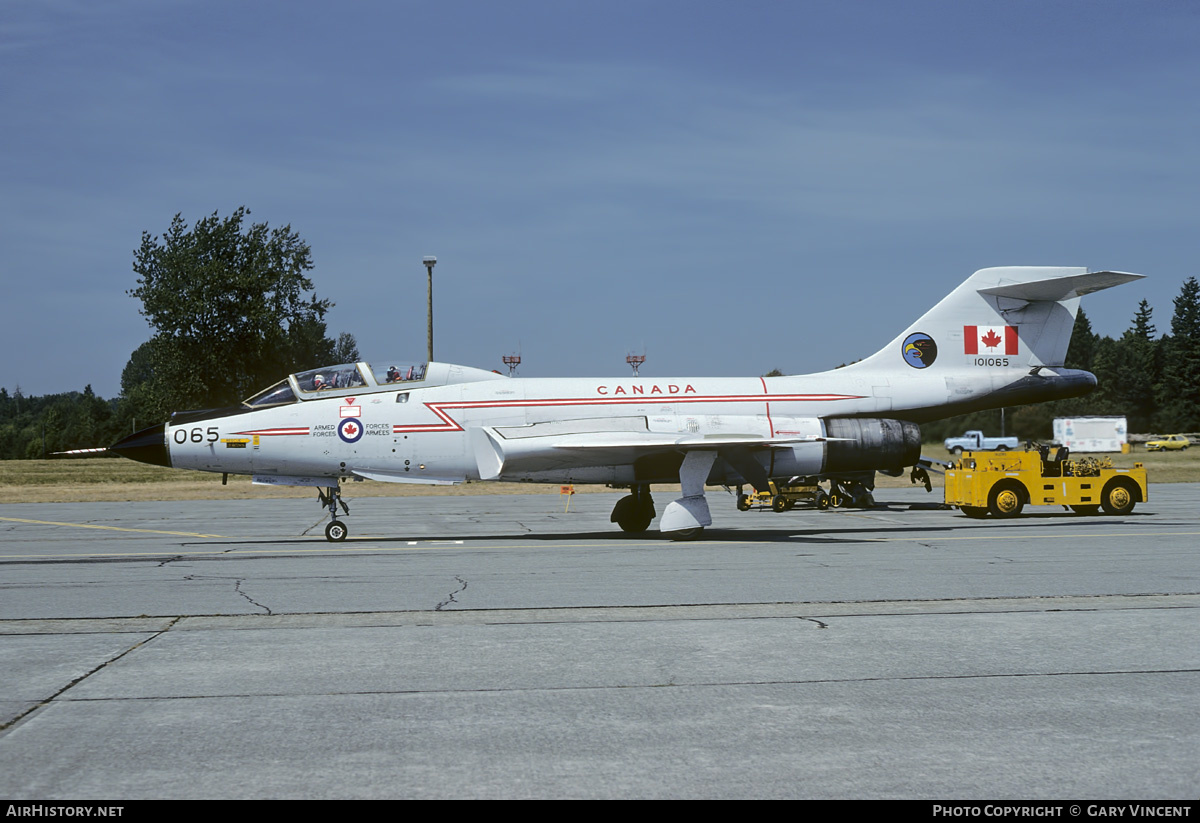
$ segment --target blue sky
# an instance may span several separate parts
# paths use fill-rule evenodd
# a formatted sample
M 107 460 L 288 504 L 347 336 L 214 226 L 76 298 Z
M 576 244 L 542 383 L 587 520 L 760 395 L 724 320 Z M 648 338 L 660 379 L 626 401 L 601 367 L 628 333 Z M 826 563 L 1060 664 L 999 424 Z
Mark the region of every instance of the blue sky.
M 523 376 L 626 375 L 625 354 L 645 350 L 644 377 L 817 371 L 869 355 L 976 269 L 994 265 L 1079 265 L 1144 273 L 1149 278 L 1084 300 L 1097 331 L 1116 336 L 1127 328 L 1140 298 L 1150 300 L 1160 332 L 1167 330 L 1182 280 L 1200 273 L 1200 4 L 1180 1 L 730 2 L 628 0 L 341 2 L 7 0 L 0 9 L 0 273 L 9 301 L 0 332 L 5 358 L 0 385 L 34 395 L 84 388 L 113 397 L 129 353 L 152 334 L 132 297 L 132 258 L 143 231 L 160 234 L 178 211 L 187 221 L 246 205 L 256 222 L 291 226 L 312 246 L 316 292 L 335 301 L 328 330 L 353 332 L 367 359 L 424 358 L 424 254 L 435 254 L 435 354 L 441 360 L 502 370 L 501 355 L 521 351 Z

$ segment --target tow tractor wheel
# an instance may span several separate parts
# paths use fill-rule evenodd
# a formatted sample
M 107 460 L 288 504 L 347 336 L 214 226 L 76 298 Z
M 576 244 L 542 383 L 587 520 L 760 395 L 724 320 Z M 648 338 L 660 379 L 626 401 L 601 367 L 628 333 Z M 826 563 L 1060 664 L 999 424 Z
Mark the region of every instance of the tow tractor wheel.
M 1102 495 L 1101 505 L 1106 514 L 1115 515 L 1126 515 L 1132 512 L 1135 506 L 1136 498 L 1130 483 L 1126 480 L 1118 478 L 1110 481 L 1106 486 Z
M 334 520 L 327 524 L 325 530 L 325 534 L 328 541 L 333 542 L 342 542 L 348 537 L 348 530 L 345 524 L 340 521 Z
M 737 498 L 737 507 L 739 511 L 748 511 L 751 507 L 749 496 L 741 493 Z
M 778 513 L 786 512 L 789 508 L 787 499 L 782 495 L 775 495 L 772 500 L 772 510 Z
M 994 486 L 989 496 L 989 504 L 988 509 L 993 516 L 999 518 L 1009 518 L 1019 516 L 1024 506 L 1024 489 L 1017 481 L 1002 481 Z
M 830 506 L 830 496 L 822 491 L 817 493 L 816 506 L 818 510 L 827 510 Z

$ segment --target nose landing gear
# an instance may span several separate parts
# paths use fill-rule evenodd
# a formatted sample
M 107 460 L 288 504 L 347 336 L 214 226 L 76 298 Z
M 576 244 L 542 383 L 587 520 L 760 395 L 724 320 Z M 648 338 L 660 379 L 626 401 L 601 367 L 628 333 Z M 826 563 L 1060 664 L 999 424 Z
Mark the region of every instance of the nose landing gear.
M 350 514 L 347 504 L 341 499 L 339 486 L 331 486 L 324 489 L 318 488 L 318 495 L 322 506 L 328 508 L 331 519 L 325 529 L 325 534 L 328 541 L 333 542 L 342 542 L 348 537 L 348 529 L 346 525 L 337 519 L 339 504 L 345 515 Z

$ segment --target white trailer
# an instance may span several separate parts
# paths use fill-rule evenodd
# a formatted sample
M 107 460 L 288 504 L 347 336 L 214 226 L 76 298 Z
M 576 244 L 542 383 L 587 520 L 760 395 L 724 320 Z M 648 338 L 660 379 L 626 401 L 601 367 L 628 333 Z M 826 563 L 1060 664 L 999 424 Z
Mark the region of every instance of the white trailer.
M 1101 417 L 1056 418 L 1053 422 L 1053 433 L 1055 442 L 1067 447 L 1073 452 L 1095 453 L 1100 452 L 1122 452 L 1124 445 L 1128 442 L 1126 418 L 1122 416 Z

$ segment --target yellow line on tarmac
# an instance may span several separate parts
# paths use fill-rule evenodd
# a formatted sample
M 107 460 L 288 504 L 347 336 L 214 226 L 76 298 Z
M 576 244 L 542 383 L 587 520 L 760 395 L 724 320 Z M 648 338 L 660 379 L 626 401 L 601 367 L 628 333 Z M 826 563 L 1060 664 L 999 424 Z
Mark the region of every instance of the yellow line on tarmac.
M 70 527 L 120 531 L 193 537 L 222 538 L 227 536 L 219 535 L 147 529 L 141 529 L 102 525 L 47 521 L 5 517 L 0 517 L 0 521 L 14 522 L 39 525 L 65 526 Z

